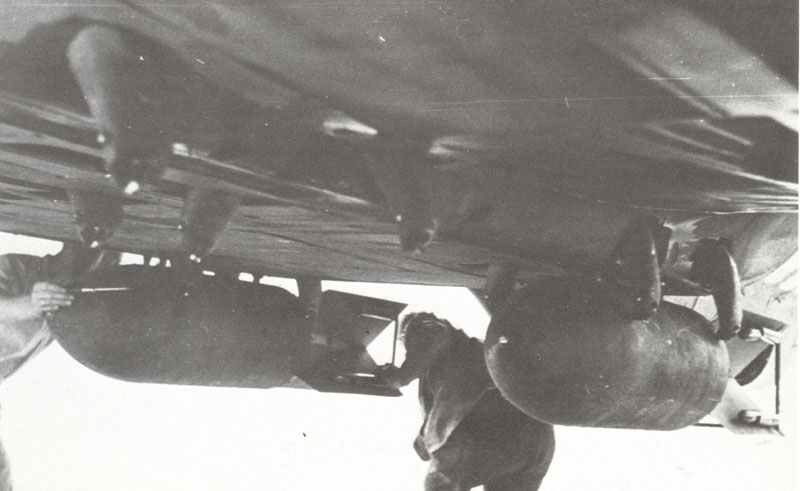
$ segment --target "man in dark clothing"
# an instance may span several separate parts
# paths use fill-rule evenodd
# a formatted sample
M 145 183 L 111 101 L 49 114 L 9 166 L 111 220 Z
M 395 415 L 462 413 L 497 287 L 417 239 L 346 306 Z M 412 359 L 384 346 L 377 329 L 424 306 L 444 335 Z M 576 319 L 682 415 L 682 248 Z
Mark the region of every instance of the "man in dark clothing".
M 59 255 L 40 257 L 16 254 L 0 255 L 0 383 L 49 345 L 53 339 L 48 327 L 47 315 L 71 304 L 74 296 L 63 286 L 75 277 L 76 272 L 96 268 L 103 264 L 115 263 L 119 257 L 114 253 L 105 253 L 97 251 L 84 252 L 75 246 L 66 243 Z M 8 460 L 0 443 L 0 491 L 12 490 Z
M 431 461 L 425 483 L 426 491 L 462 491 L 484 484 L 486 491 L 536 491 L 548 469 L 554 452 L 553 426 L 529 418 L 506 401 L 495 387 L 485 366 L 482 344 L 429 313 L 407 315 L 403 323 L 402 335 L 406 350 L 406 359 L 400 368 L 384 368 L 383 375 L 387 383 L 399 388 L 419 377 L 419 396 L 425 419 L 414 444 L 415 449 L 422 459 Z

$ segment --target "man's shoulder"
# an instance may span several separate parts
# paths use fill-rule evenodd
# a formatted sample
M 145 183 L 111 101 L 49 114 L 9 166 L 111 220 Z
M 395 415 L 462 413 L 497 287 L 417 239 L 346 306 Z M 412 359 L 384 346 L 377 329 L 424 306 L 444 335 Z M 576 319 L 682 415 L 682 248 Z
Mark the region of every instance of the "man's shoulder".
M 473 352 L 483 352 L 483 342 L 476 338 L 470 336 L 462 330 L 454 328 L 451 337 L 452 343 L 458 345 L 461 349 Z

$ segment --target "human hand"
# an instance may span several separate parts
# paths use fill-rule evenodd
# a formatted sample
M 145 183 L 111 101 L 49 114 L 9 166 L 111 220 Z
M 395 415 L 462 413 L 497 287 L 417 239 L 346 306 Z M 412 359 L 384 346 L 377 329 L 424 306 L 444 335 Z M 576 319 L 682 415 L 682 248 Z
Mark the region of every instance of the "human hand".
M 382 381 L 388 385 L 397 388 L 403 386 L 399 378 L 399 368 L 391 364 L 386 364 L 378 367 L 376 371 L 376 376 Z
M 33 287 L 30 296 L 30 302 L 32 307 L 37 315 L 49 314 L 54 312 L 63 307 L 70 306 L 74 300 L 74 296 L 61 286 L 46 282 L 36 282 Z

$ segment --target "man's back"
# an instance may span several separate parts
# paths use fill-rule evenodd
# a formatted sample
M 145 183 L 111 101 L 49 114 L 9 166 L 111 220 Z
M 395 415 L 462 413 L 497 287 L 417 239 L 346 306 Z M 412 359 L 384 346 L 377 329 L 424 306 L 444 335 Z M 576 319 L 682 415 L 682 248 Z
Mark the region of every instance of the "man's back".
M 441 349 L 435 361 L 420 378 L 419 385 L 420 402 L 425 415 L 425 421 L 420 431 L 420 437 L 429 453 L 443 446 L 449 436 L 466 416 L 470 413 L 481 398 L 487 391 L 495 389 L 484 361 L 482 344 L 477 340 L 469 337 L 461 331 L 448 325 L 440 329 L 449 329 L 447 345 Z
M 548 469 L 554 453 L 553 426 L 533 420 L 513 406 L 496 390 L 485 365 L 482 345 L 478 340 L 467 337 L 463 332 L 430 314 L 413 314 L 404 321 L 406 360 L 400 368 L 387 373 L 388 379 L 398 385 L 404 385 L 414 378 L 420 378 L 420 400 L 425 418 L 414 446 L 422 458 L 431 461 L 425 483 L 426 491 L 461 491 L 483 484 L 488 491 L 533 491 L 537 489 Z

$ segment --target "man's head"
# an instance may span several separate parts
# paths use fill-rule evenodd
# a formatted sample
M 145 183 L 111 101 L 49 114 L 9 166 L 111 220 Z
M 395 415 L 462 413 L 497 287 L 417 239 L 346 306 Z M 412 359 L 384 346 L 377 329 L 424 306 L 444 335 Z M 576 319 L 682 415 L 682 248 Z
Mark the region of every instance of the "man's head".
M 403 318 L 398 335 L 398 340 L 403 342 L 407 350 L 417 348 L 436 343 L 449 336 L 457 330 L 447 321 L 427 312 L 415 312 L 407 315 Z
M 433 314 L 428 312 L 413 312 L 404 316 L 401 322 L 398 337 L 400 339 L 404 339 L 409 328 L 413 330 L 419 327 L 435 327 L 443 325 L 450 325 L 447 321 L 440 319 Z

